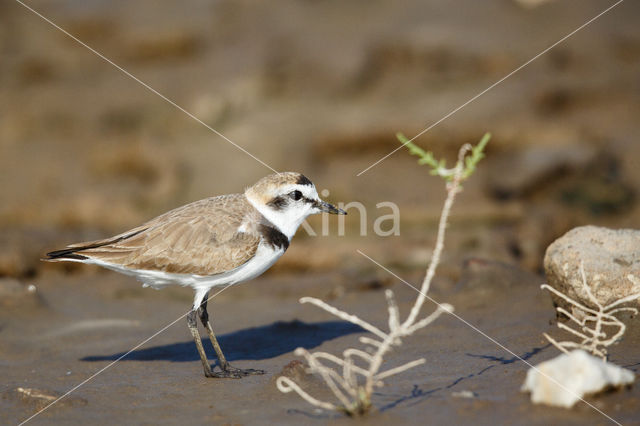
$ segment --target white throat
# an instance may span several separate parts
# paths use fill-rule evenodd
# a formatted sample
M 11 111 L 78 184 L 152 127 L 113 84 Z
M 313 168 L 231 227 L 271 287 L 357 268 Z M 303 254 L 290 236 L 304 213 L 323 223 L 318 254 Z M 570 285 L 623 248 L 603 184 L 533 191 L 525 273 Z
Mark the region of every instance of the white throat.
M 246 197 L 249 203 L 255 208 L 269 221 L 274 225 L 291 241 L 298 228 L 311 212 L 309 209 L 302 210 L 298 209 L 288 209 L 277 211 L 261 203 L 257 202 L 245 194 Z

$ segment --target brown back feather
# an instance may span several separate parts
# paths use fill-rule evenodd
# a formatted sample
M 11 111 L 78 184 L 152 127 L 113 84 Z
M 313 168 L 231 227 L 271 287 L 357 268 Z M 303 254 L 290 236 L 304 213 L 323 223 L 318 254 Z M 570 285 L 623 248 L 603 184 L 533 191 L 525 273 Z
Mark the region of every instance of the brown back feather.
M 107 239 L 70 245 L 66 249 L 49 253 L 49 260 L 57 260 L 91 258 L 133 269 L 155 270 L 165 272 L 204 275 L 213 275 L 225 272 L 238 267 L 247 262 L 255 253 L 261 237 L 255 229 L 248 229 L 246 233 L 240 233 L 236 231 L 248 215 L 259 222 L 262 216 L 247 201 L 243 194 L 234 194 L 205 199 L 184 206 L 163 214 L 139 227 Z

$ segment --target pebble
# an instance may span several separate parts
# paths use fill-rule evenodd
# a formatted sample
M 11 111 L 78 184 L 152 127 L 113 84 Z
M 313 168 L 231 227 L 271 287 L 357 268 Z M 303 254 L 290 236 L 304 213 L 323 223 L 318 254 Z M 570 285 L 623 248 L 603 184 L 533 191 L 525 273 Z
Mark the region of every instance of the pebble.
M 528 370 L 525 382 L 521 388 L 522 392 L 531 392 L 531 401 L 536 404 L 542 404 L 561 407 L 570 408 L 587 394 L 595 394 L 606 389 L 624 386 L 633 383 L 635 376 L 633 372 L 593 356 L 582 350 L 575 350 L 567 354 L 562 354 L 550 360 L 544 362 Z
M 9 277 L 0 277 L 0 308 L 6 311 L 17 309 L 22 310 L 34 308 L 42 306 L 43 304 L 36 287 L 32 284 L 26 285 L 17 279 Z
M 544 268 L 548 284 L 572 299 L 592 308 L 596 308 L 589 298 L 583 287 L 583 281 L 580 269 L 582 262 L 589 288 L 599 303 L 604 306 L 627 296 L 640 292 L 640 230 L 626 229 L 615 230 L 597 226 L 584 226 L 573 229 L 555 241 L 547 248 L 544 260 Z M 555 305 L 569 309 L 568 303 L 553 295 Z M 636 300 L 635 305 L 640 307 L 640 300 Z

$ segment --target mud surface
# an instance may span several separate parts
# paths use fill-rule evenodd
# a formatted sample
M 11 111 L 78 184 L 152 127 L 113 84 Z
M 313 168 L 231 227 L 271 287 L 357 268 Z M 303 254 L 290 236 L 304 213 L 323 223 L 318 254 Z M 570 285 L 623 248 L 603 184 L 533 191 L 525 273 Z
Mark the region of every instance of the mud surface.
M 294 1 L 98 2 L 43 0 L 28 4 L 274 168 L 304 172 L 331 203 L 360 201 L 367 216 L 352 207 L 342 229 L 335 217 L 309 219 L 315 237 L 301 229 L 283 258 L 261 278 L 225 290 L 209 304 L 214 326 L 229 360 L 238 367 L 266 369 L 267 374 L 235 381 L 205 379 L 184 318 L 193 296 L 187 288 L 143 289 L 133 279 L 89 267 L 43 264 L 39 259 L 46 252 L 69 243 L 117 234 L 173 207 L 207 196 L 240 191 L 270 171 L 15 2 L 0 2 L 0 370 L 0 423 L 17 424 L 85 381 L 70 394 L 32 420 L 33 424 L 123 423 L 128 424 L 323 424 L 327 423 L 542 424 L 610 424 L 610 420 L 582 402 L 571 411 L 534 406 L 519 390 L 528 366 L 453 316 L 443 317 L 410 339 L 388 359 L 391 366 L 425 356 L 427 364 L 389 380 L 375 395 L 376 412 L 360 420 L 315 411 L 297 397 L 277 392 L 274 378 L 283 372 L 296 375 L 318 396 L 328 396 L 316 378 L 301 376 L 292 351 L 299 346 L 338 354 L 356 343 L 362 331 L 298 301 L 303 296 L 316 296 L 382 326 L 387 322 L 384 289 L 392 287 L 406 316 L 416 293 L 355 251 L 359 249 L 413 284 L 420 283 L 432 249 L 444 192 L 442 184 L 401 150 L 359 177 L 360 172 L 398 146 L 394 133 L 417 134 L 610 6 L 604 1 L 559 0 L 528 10 L 509 0 L 444 2 L 366 2 Z M 552 300 L 540 290 L 544 248 L 574 226 L 591 224 L 619 228 L 640 228 L 640 123 L 640 40 L 638 3 L 623 3 L 424 134 L 415 142 L 452 162 L 460 144 L 477 141 L 487 130 L 493 134 L 486 158 L 455 204 L 444 258 L 430 293 L 436 300 L 454 304 L 457 314 L 532 364 L 557 355 L 541 333 L 556 332 Z M 637 424 L 640 389 L 636 386 L 587 399 L 598 409 L 623 424 Z M 640 371 L 640 328 L 635 318 L 622 342 L 611 348 L 611 362 Z M 383 202 L 394 202 L 400 210 L 399 235 L 375 235 L 376 220 L 392 212 Z M 377 223 L 386 231 L 392 222 Z
M 267 369 L 267 374 L 238 380 L 205 379 L 184 318 L 115 363 L 121 356 L 185 313 L 189 292 L 178 291 L 169 295 L 150 290 L 140 294 L 129 293 L 133 284 L 109 273 L 89 277 L 51 276 L 37 288 L 47 305 L 3 319 L 3 394 L 0 403 L 4 423 L 17 423 L 43 407 L 38 399 L 17 397 L 16 388 L 37 389 L 57 397 L 103 369 L 105 370 L 33 420 L 37 424 L 72 423 L 145 423 L 298 424 L 348 423 L 354 420 L 315 411 L 299 399 L 277 392 L 274 381 L 296 357 L 291 352 L 297 347 L 340 353 L 364 334 L 358 328 L 298 303 L 292 298 L 277 295 L 285 287 L 304 295 L 322 292 L 334 277 L 316 275 L 301 282 L 295 275 L 260 279 L 221 294 L 213 300 L 210 310 L 224 350 L 235 367 Z M 425 356 L 428 364 L 394 378 L 375 393 L 374 402 L 378 412 L 356 421 L 374 424 L 413 423 L 426 419 L 434 423 L 465 424 L 545 424 L 561 422 L 568 424 L 609 424 L 607 419 L 585 404 L 580 404 L 571 411 L 533 406 L 519 390 L 528 366 L 457 319 L 448 315 L 413 337 L 389 357 L 390 366 Z M 554 357 L 557 351 L 540 336 L 542 332 L 558 333 L 552 323 L 552 307 L 548 296 L 537 290 L 542 278 L 504 265 L 474 259 L 467 266 L 474 278 L 462 278 L 456 285 L 442 285 L 431 293 L 436 300 L 453 303 L 457 314 L 532 364 Z M 334 303 L 381 325 L 386 323 L 385 299 L 379 290 L 350 289 Z M 638 386 L 586 400 L 624 425 L 637 423 Z M 640 342 L 640 331 L 636 325 L 613 351 L 611 361 L 636 371 L 640 370 L 635 349 Z M 398 295 L 402 312 L 407 312 L 415 291 L 398 282 L 390 285 Z M 305 388 L 320 396 L 328 396 L 317 379 L 297 376 Z M 472 392 L 473 398 L 455 396 L 462 391 Z

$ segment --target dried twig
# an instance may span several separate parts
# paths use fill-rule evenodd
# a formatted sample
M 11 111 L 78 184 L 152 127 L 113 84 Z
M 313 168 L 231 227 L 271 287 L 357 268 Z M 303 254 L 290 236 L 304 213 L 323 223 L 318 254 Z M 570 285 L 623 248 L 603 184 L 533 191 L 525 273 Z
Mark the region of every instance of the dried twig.
M 423 364 L 427 361 L 421 358 L 381 372 L 384 358 L 393 348 L 401 345 L 401 338 L 409 336 L 430 324 L 444 312 L 453 312 L 453 306 L 446 304 L 440 304 L 435 311 L 426 317 L 418 319 L 420 312 L 441 257 L 444 246 L 444 239 L 451 208 L 457 194 L 461 189 L 460 183 L 471 175 L 477 163 L 483 156 L 482 151 L 490 136 L 486 134 L 478 146 L 465 145 L 460 149 L 457 164 L 452 168 L 447 170 L 443 161 L 436 162 L 431 154 L 424 151 L 399 136 L 399 140 L 406 143 L 412 153 L 421 156 L 421 164 L 426 164 L 432 167 L 432 173 L 447 179 L 447 195 L 440 218 L 435 249 L 417 298 L 407 318 L 401 322 L 399 309 L 392 291 L 387 289 L 385 293 L 388 312 L 388 331 L 384 331 L 359 317 L 336 308 L 319 299 L 308 297 L 301 298 L 300 303 L 311 303 L 344 320 L 355 324 L 372 333 L 375 337 L 360 337 L 360 342 L 364 344 L 366 350 L 350 348 L 343 352 L 343 359 L 324 352 L 311 353 L 299 347 L 295 353 L 305 358 L 309 366 L 309 371 L 320 376 L 338 401 L 339 405 L 320 400 L 310 395 L 288 377 L 279 377 L 276 382 L 278 389 L 285 393 L 293 391 L 310 404 L 323 409 L 342 411 L 350 415 L 361 414 L 367 411 L 371 405 L 371 397 L 374 387 L 384 386 L 382 380 Z M 338 374 L 333 368 L 337 366 L 342 368 L 342 373 Z
M 590 302 L 598 308 L 592 309 L 560 292 L 547 284 L 543 284 L 541 288 L 551 292 L 573 306 L 576 311 L 572 313 L 561 307 L 556 308 L 558 312 L 568 317 L 573 323 L 577 324 L 578 330 L 560 322 L 557 327 L 581 339 L 581 342 L 565 341 L 558 342 L 547 334 L 543 334 L 548 341 L 561 351 L 568 354 L 570 349 L 581 348 L 606 361 L 608 353 L 607 347 L 617 342 L 626 331 L 626 325 L 614 315 L 624 311 L 638 314 L 638 309 L 631 307 L 616 307 L 620 305 L 640 298 L 640 291 L 615 301 L 607 305 L 603 305 L 592 293 L 587 281 L 583 262 L 581 262 L 580 269 L 582 280 L 582 286 Z M 632 275 L 628 275 L 628 279 L 636 285 L 640 282 Z M 608 337 L 605 327 L 611 332 L 616 331 L 613 335 Z

